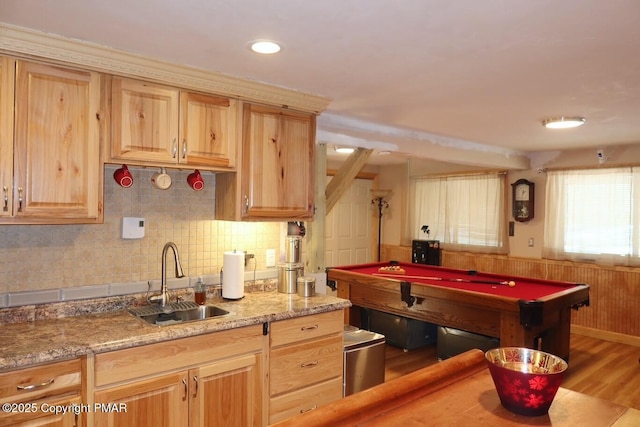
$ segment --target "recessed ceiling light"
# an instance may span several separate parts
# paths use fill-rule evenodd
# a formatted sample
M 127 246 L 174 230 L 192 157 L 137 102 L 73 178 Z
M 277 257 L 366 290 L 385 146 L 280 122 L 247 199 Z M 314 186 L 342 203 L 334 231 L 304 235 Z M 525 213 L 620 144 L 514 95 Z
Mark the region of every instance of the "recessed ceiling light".
M 251 48 L 254 52 L 262 54 L 273 54 L 278 52 L 281 50 L 281 46 L 277 43 L 272 41 L 264 40 L 259 40 L 251 43 Z
M 390 153 L 392 152 L 384 150 L 386 151 L 380 151 L 379 150 L 378 155 L 383 156 L 387 156 L 392 154 Z
M 334 148 L 336 152 L 340 153 L 349 154 L 354 152 L 355 150 L 355 148 L 351 147 L 343 147 L 337 146 Z
M 563 117 L 552 118 L 546 119 L 542 121 L 543 126 L 550 129 L 564 129 L 577 127 L 583 125 L 586 121 L 586 119 L 582 117 Z

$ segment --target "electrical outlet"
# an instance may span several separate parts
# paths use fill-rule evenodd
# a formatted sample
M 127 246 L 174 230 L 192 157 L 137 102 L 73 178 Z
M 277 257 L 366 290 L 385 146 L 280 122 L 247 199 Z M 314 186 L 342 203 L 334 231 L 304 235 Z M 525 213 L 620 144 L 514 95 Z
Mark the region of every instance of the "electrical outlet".
M 266 260 L 265 265 L 267 268 L 276 266 L 276 250 L 274 249 L 267 249 L 266 252 Z
M 534 247 L 534 238 L 530 237 L 528 240 L 528 246 L 530 247 Z

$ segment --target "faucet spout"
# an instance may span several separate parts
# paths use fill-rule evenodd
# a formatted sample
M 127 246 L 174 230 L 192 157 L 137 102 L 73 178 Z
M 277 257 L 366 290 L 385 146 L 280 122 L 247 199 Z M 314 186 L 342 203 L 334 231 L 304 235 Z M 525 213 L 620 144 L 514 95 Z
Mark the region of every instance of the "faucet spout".
M 165 307 L 168 301 L 168 293 L 166 275 L 166 261 L 168 250 L 171 249 L 174 255 L 175 267 L 175 277 L 180 278 L 184 277 L 183 269 L 182 268 L 177 247 L 174 242 L 169 242 L 164 245 L 162 253 L 162 261 L 161 284 L 161 292 L 159 295 L 155 295 L 149 298 L 149 302 L 160 302 L 161 307 Z

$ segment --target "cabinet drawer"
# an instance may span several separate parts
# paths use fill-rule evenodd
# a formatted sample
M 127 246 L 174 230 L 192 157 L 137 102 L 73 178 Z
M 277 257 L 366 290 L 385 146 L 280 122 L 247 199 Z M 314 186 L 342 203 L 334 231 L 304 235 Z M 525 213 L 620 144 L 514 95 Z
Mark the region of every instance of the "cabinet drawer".
M 270 399 L 270 416 L 269 423 L 272 424 L 314 409 L 342 398 L 342 377 L 336 378 L 296 391 L 276 397 Z
M 343 368 L 343 336 L 342 331 L 340 334 L 304 343 L 279 348 L 271 351 L 270 360 L 270 395 L 273 396 L 333 378 L 342 376 Z
M 81 364 L 80 359 L 66 361 L 51 363 L 0 374 L 0 403 L 9 402 L 23 402 L 32 401 L 49 396 L 80 392 L 81 378 Z
M 282 345 L 290 344 L 294 342 L 315 338 L 335 333 L 342 333 L 344 326 L 344 315 L 342 310 L 335 311 L 274 322 L 271 325 L 271 331 L 270 335 L 271 343 L 271 347 L 276 347 Z
M 185 368 L 208 362 L 246 353 L 261 352 L 263 339 L 262 330 L 262 325 L 251 326 L 152 344 L 99 354 L 95 355 L 95 383 L 96 387 Z

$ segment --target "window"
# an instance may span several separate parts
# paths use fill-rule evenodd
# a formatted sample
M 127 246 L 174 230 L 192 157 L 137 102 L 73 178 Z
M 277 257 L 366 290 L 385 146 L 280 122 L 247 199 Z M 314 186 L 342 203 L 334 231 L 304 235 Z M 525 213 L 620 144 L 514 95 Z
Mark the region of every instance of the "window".
M 543 256 L 547 258 L 578 261 L 594 261 L 599 263 L 640 266 L 640 168 L 620 168 L 568 171 L 550 171 L 547 178 L 545 224 Z
M 475 175 L 428 177 L 415 177 L 410 179 L 410 197 L 409 224 L 413 239 L 425 239 L 425 234 L 420 232 L 423 225 L 428 225 L 431 232 L 427 237 L 446 244 L 448 249 L 457 250 L 468 250 L 493 253 L 506 253 L 505 242 L 505 174 L 492 173 Z

